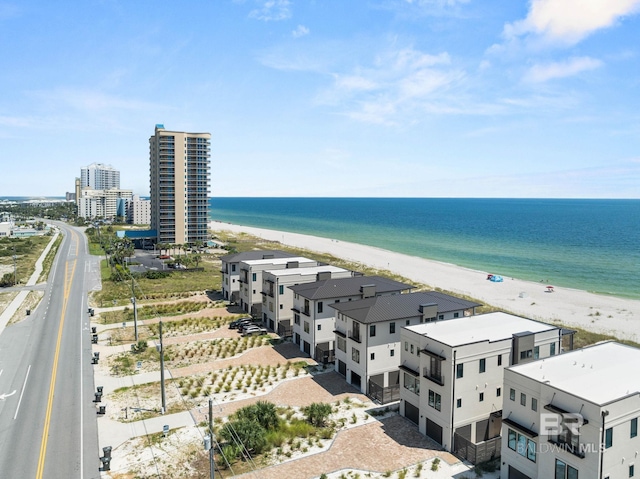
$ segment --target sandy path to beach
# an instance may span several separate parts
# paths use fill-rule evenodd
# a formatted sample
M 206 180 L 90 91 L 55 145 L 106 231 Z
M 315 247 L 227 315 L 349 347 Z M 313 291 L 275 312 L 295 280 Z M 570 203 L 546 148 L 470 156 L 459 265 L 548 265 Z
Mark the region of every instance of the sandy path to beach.
M 547 291 L 547 282 L 537 283 L 504 277 L 504 283 L 487 282 L 487 272 L 473 270 L 449 264 L 342 241 L 293 233 L 214 222 L 210 222 L 210 228 L 214 231 L 244 232 L 264 239 L 313 251 L 321 252 L 378 269 L 388 270 L 415 282 L 452 292 L 467 295 L 485 303 L 528 318 L 549 322 L 558 321 L 565 325 L 578 327 L 597 332 L 611 334 L 619 338 L 640 342 L 640 301 L 600 295 L 578 290 L 554 286 L 554 292 Z

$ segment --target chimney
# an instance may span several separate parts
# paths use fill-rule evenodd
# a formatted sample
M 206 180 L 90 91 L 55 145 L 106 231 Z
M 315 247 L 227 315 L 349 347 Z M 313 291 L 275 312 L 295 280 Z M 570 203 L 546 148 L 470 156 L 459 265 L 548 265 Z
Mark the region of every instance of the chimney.
M 419 305 L 419 311 L 422 316 L 422 322 L 428 322 L 433 321 L 437 319 L 438 307 L 437 303 L 426 303 Z
M 376 296 L 376 285 L 374 284 L 367 284 L 361 286 L 360 289 L 362 299 L 363 299 Z
M 316 281 L 321 281 L 331 279 L 332 275 L 330 271 L 324 271 L 322 272 L 318 272 L 316 275 Z

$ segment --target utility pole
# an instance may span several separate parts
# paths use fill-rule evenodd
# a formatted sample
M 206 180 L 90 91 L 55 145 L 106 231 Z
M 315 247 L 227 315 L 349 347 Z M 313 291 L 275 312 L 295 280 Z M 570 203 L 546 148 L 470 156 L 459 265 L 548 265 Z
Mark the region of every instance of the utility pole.
M 209 398 L 209 439 L 210 444 L 209 455 L 210 475 L 210 479 L 214 479 L 215 464 L 214 459 L 213 435 L 213 422 L 212 415 L 213 409 L 212 398 Z
M 132 282 L 131 286 L 132 290 L 132 296 L 131 300 L 133 304 L 134 322 L 134 335 L 135 341 L 137 344 L 138 340 L 137 315 L 137 307 L 135 294 L 134 283 L 134 279 L 132 276 Z
M 14 271 L 14 286 L 17 285 L 17 266 L 16 261 L 17 259 L 15 245 L 13 245 L 13 253 Z
M 165 384 L 164 371 L 164 357 L 162 337 L 162 320 L 159 323 L 160 353 L 160 361 L 161 383 L 161 390 L 162 414 L 164 414 L 166 410 Z

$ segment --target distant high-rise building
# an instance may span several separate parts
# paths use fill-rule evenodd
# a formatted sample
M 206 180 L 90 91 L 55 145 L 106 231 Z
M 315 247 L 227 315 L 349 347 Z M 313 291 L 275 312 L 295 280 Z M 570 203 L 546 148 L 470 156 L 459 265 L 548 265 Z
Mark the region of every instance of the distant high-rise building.
M 94 163 L 81 169 L 81 188 L 89 187 L 97 190 L 120 189 L 120 172 L 112 167 L 112 166 L 99 163 Z
M 209 179 L 210 179 L 210 133 L 190 133 L 165 130 L 163 125 L 157 124 L 154 133 L 150 138 L 150 183 L 151 205 L 151 228 L 157 231 L 157 241 L 161 243 L 184 244 L 207 240 Z

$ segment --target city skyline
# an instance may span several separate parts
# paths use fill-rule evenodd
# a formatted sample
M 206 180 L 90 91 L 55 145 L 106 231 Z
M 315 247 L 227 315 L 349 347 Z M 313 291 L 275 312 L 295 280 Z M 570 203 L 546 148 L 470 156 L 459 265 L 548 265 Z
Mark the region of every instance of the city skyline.
M 577 0 L 537 0 L 509 2 L 466 0 L 406 0 L 298 2 L 290 0 L 235 0 L 159 6 L 146 0 L 131 5 L 117 0 L 56 4 L 40 1 L 0 2 L 0 41 L 3 46 L 0 113 L 0 196 L 61 196 L 71 190 L 81 168 L 92 163 L 107 163 L 121 172 L 121 183 L 140 195 L 149 196 L 149 137 L 159 122 L 171 130 L 211 132 L 211 196 L 351 196 L 640 198 L 640 102 L 639 87 L 640 0 L 581 1 Z

